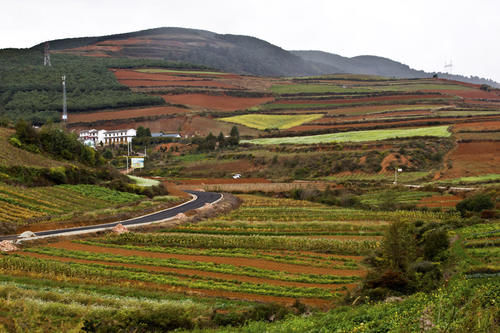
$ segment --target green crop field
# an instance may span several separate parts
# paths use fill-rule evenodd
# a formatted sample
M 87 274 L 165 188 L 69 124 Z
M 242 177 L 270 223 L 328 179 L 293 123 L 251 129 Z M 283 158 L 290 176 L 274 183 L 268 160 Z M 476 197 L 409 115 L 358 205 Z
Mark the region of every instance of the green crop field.
M 263 130 L 268 129 L 286 129 L 306 123 L 315 120 L 322 118 L 323 114 L 292 115 L 255 115 L 250 114 L 246 115 L 222 118 L 220 120 L 224 121 L 243 125 L 248 127 L 255 128 Z
M 447 84 L 423 83 L 401 84 L 395 83 L 397 84 L 383 85 L 360 85 L 352 86 L 321 84 L 288 84 L 274 85 L 271 87 L 271 91 L 276 94 L 296 94 L 305 93 L 310 94 L 333 93 L 349 93 L 372 92 L 404 91 L 408 92 L 412 91 L 433 90 L 470 90 L 474 89 L 462 85 L 454 84 Z
M 160 184 L 160 181 L 152 179 L 128 175 L 129 178 L 133 180 L 136 184 L 140 186 L 147 187 L 156 186 Z
M 248 140 L 242 140 L 242 143 L 263 144 L 267 145 L 274 144 L 313 144 L 320 143 L 343 142 L 353 142 L 376 141 L 390 139 L 423 136 L 446 137 L 452 136 L 448 130 L 449 126 L 437 126 L 435 127 L 429 127 L 410 129 L 387 129 L 379 130 L 359 131 L 309 136 L 293 137 L 271 138 L 267 138 Z
M 26 188 L 16 186 L 12 186 L 0 183 L 0 222 L 13 223 L 21 224 L 30 219 L 46 216 L 57 216 L 65 213 L 86 211 L 108 207 L 113 205 L 133 202 L 141 199 L 145 197 L 139 195 L 112 190 L 94 185 L 61 185 L 48 187 Z

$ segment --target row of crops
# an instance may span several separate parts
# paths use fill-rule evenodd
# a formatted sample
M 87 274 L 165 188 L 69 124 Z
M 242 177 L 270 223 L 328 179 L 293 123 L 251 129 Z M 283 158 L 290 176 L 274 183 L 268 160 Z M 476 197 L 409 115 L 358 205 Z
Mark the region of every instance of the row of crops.
M 62 185 L 47 187 L 27 188 L 16 186 L 12 186 L 0 183 L 0 222 L 21 223 L 25 222 L 30 219 L 38 217 L 59 215 L 65 213 L 92 210 L 108 207 L 112 205 L 128 203 L 140 200 L 143 196 L 130 193 L 121 192 L 94 185 Z

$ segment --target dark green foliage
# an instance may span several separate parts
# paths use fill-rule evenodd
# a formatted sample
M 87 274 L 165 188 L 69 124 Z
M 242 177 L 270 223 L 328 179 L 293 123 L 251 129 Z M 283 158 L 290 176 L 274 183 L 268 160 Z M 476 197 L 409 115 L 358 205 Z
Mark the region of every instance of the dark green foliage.
M 139 138 L 147 137 L 151 137 L 151 132 L 149 128 L 144 128 L 143 126 L 139 126 L 137 129 L 136 133 L 136 137 Z
M 239 143 L 240 138 L 239 131 L 237 127 L 238 126 L 233 126 L 230 132 L 230 136 L 228 140 L 228 145 L 231 146 L 237 146 Z
M 192 142 L 198 145 L 198 151 L 214 151 L 217 143 L 217 139 L 211 132 L 204 138 L 194 138 Z
M 428 260 L 432 260 L 440 253 L 448 248 L 450 243 L 448 235 L 445 230 L 433 230 L 427 233 L 424 238 L 423 245 L 424 258 Z
M 239 312 L 217 313 L 214 315 L 212 319 L 215 324 L 219 326 L 240 326 L 249 320 L 256 321 L 265 321 L 270 322 L 283 319 L 287 315 L 291 313 L 291 309 L 275 303 L 271 303 L 269 304 L 259 304 L 247 311 Z M 305 311 L 306 309 L 301 303 L 296 302 L 295 308 L 298 313 L 304 313 L 300 310 Z
M 10 167 L 0 166 L 0 173 L 4 173 L 10 177 L 3 181 L 13 184 L 19 184 L 29 186 L 44 186 L 58 184 L 96 184 L 103 181 L 108 181 L 120 176 L 116 170 L 102 167 L 95 169 L 80 168 L 67 165 L 69 166 L 54 168 L 36 168 L 20 166 L 12 166 Z
M 226 141 L 224 136 L 222 132 L 220 132 L 217 138 L 217 142 L 219 146 L 219 149 L 223 149 L 226 145 Z
M 0 51 L 0 115 L 12 119 L 25 118 L 29 123 L 42 124 L 49 120 L 60 121 L 62 106 L 62 93 L 61 76 L 66 74 L 67 84 L 67 105 L 70 117 L 72 112 L 86 111 L 110 108 L 120 108 L 132 106 L 145 106 L 166 104 L 161 97 L 140 93 L 131 92 L 129 88 L 120 84 L 116 79 L 110 68 L 124 68 L 153 66 L 157 67 L 178 68 L 194 67 L 189 65 L 156 60 L 132 59 L 116 59 L 96 58 L 58 54 L 51 54 L 52 67 L 43 67 L 43 53 L 41 49 L 21 50 L 8 49 Z
M 180 328 L 185 329 L 193 329 L 194 323 L 189 314 L 185 312 L 183 308 L 179 307 L 164 306 L 157 308 L 146 308 L 132 310 L 128 309 L 119 310 L 112 313 L 108 311 L 104 312 L 91 312 L 84 320 L 82 331 L 87 332 L 165 332 Z
M 381 246 L 383 255 L 388 267 L 394 270 L 402 272 L 407 272 L 410 264 L 416 260 L 416 243 L 413 225 L 402 222 L 394 222 L 388 227 Z
M 456 209 L 464 216 L 469 212 L 480 212 L 486 209 L 490 209 L 494 207 L 494 204 L 490 195 L 484 193 L 480 193 L 469 197 L 461 201 L 456 205 Z
M 16 124 L 16 138 L 22 143 L 21 147 L 32 152 L 44 152 L 61 159 L 72 161 L 78 161 L 88 166 L 94 167 L 103 165 L 104 160 L 97 151 L 90 147 L 86 146 L 79 142 L 75 134 L 69 133 L 60 128 L 51 125 L 45 126 L 38 132 L 23 120 L 19 120 Z M 11 142 L 16 146 L 18 142 Z

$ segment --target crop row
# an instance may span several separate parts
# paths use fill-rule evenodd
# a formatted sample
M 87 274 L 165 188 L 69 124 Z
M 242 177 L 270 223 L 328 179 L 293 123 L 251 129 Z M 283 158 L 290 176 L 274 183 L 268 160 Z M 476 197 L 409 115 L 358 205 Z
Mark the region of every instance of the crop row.
M 344 257 L 332 256 L 324 256 L 297 252 L 283 251 L 275 251 L 271 254 L 265 252 L 248 249 L 238 248 L 227 249 L 213 248 L 208 249 L 192 248 L 167 247 L 151 246 L 141 246 L 126 244 L 119 245 L 113 243 L 114 237 L 101 239 L 96 241 L 77 241 L 82 244 L 106 247 L 145 251 L 161 253 L 199 256 L 224 257 L 236 258 L 241 257 L 249 259 L 259 259 L 283 263 L 319 267 L 325 267 L 333 269 L 358 269 L 357 263 L 352 259 Z M 342 262 L 341 266 L 334 262 Z
M 85 279 L 93 283 L 99 283 L 110 281 L 119 281 L 128 280 L 169 285 L 179 287 L 185 287 L 193 289 L 220 290 L 226 291 L 289 297 L 301 297 L 332 298 L 340 295 L 322 288 L 294 287 L 290 287 L 234 281 L 230 281 L 218 279 L 196 277 L 192 278 L 185 276 L 181 277 L 175 276 L 167 272 L 152 272 L 148 270 L 136 268 L 129 268 L 96 264 L 63 263 L 51 260 L 24 257 L 13 255 L 9 255 L 0 259 L 0 268 L 2 272 L 17 271 L 43 273 L 52 278 L 76 277 Z
M 291 274 L 281 271 L 270 270 L 247 266 L 238 266 L 227 264 L 219 264 L 208 262 L 202 262 L 183 260 L 172 258 L 157 258 L 137 256 L 125 256 L 84 251 L 75 251 L 63 249 L 49 248 L 32 248 L 26 250 L 29 252 L 53 256 L 76 259 L 80 259 L 118 263 L 144 265 L 159 267 L 196 270 L 219 273 L 247 276 L 294 282 L 314 283 L 323 284 L 346 283 L 353 282 L 359 278 L 356 276 L 342 276 L 307 274 Z
M 110 206 L 110 205 L 136 201 L 144 197 L 134 194 L 121 192 L 94 185 L 61 185 L 48 187 L 28 188 L 0 184 L 0 205 L 1 209 L 0 222 L 21 223 L 29 219 L 46 215 L 58 215 L 70 212 L 86 211 L 98 209 Z
M 199 248 L 226 248 L 273 249 L 299 251 L 310 251 L 328 253 L 359 255 L 367 254 L 379 246 L 379 242 L 365 240 L 361 241 L 347 240 L 342 241 L 330 239 L 313 239 L 296 237 L 292 238 L 281 236 L 236 236 L 214 235 L 172 234 L 135 234 L 128 233 L 116 237 L 112 242 L 116 244 L 132 244 L 137 245 L 178 247 Z
M 243 200 L 241 207 L 308 207 L 312 208 L 317 207 L 322 207 L 326 208 L 328 206 L 321 204 L 303 200 L 296 200 L 284 198 L 273 198 L 254 195 L 249 195 L 241 194 L 237 196 Z
M 258 207 L 254 208 L 250 207 L 241 207 L 241 208 L 229 214 L 220 217 L 219 219 L 231 221 L 239 220 L 248 221 L 282 221 L 286 222 L 297 221 L 400 221 L 409 222 L 419 220 L 424 220 L 438 222 L 444 219 L 458 215 L 446 212 L 428 211 L 410 211 L 406 210 L 390 211 L 375 211 L 354 209 L 342 208 L 309 208 L 287 207 L 268 207 L 264 208 Z
M 302 232 L 331 233 L 342 232 L 350 234 L 379 234 L 386 229 L 386 224 L 365 224 L 357 223 L 335 222 L 296 222 L 288 224 L 277 222 L 258 222 L 230 221 L 222 221 L 213 220 L 209 221 L 194 224 L 190 224 L 177 227 L 176 229 L 189 230 L 219 230 L 223 231 L 227 230 L 231 231 L 238 230 L 244 231 L 281 232 Z

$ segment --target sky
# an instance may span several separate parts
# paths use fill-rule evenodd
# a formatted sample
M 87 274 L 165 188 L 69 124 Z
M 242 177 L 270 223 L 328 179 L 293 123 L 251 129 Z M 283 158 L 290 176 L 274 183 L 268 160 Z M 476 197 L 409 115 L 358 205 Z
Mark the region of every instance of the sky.
M 63 38 L 107 35 L 160 27 L 180 27 L 200 29 L 223 34 L 237 34 L 257 37 L 288 50 L 320 50 L 350 57 L 360 55 L 375 55 L 389 58 L 406 64 L 417 70 L 450 72 L 444 65 L 452 62 L 452 74 L 473 75 L 488 78 L 500 82 L 500 0 L 416 0 L 412 1 L 398 0 L 302 0 L 255 0 L 251 1 L 237 0 L 21 0 L 2 0 L 2 13 L 0 23 L 0 48 L 26 48 L 47 40 Z

